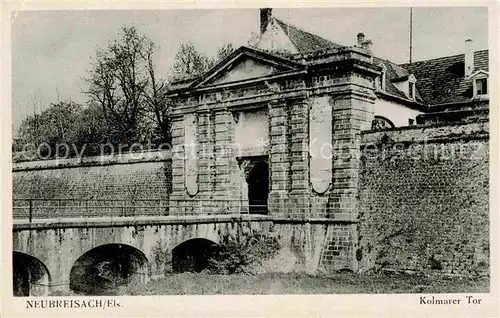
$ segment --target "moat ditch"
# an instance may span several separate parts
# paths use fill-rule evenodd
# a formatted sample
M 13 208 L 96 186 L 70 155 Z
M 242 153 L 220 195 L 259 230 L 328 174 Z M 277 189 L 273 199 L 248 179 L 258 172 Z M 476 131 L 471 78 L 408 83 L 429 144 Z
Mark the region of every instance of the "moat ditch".
M 304 273 L 279 273 L 220 275 L 185 272 L 186 273 L 173 274 L 167 277 L 155 280 L 151 280 L 145 284 L 131 284 L 108 288 L 95 289 L 92 295 L 194 295 L 239 294 L 243 295 L 262 294 L 307 294 L 398 293 L 489 293 L 489 278 L 432 277 L 422 275 L 371 273 L 364 274 L 348 273 L 342 273 L 313 275 Z

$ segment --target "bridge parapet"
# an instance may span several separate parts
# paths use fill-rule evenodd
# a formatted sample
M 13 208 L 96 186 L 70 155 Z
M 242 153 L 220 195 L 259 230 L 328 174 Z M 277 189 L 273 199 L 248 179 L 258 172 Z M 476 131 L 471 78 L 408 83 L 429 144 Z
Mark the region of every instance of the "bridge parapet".
M 30 220 L 37 219 L 83 218 L 116 217 L 151 215 L 160 216 L 169 214 L 168 201 L 164 199 L 108 199 L 104 200 L 94 199 L 31 199 L 13 199 L 13 219 L 26 219 Z
M 13 218 L 26 220 L 47 219 L 81 218 L 90 219 L 106 217 L 129 217 L 152 216 L 166 216 L 171 215 L 175 216 L 192 215 L 200 216 L 213 215 L 244 215 L 249 214 L 251 208 L 255 208 L 266 209 L 266 205 L 250 205 L 247 200 L 221 199 L 195 199 L 188 201 L 182 200 L 148 199 L 108 199 L 104 200 L 88 199 L 36 199 L 13 199 Z

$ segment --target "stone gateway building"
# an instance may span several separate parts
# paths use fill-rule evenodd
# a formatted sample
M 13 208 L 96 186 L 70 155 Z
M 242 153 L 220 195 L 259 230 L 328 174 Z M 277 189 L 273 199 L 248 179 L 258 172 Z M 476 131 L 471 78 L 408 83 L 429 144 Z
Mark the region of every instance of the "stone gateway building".
M 311 240 L 320 239 L 322 248 L 318 265 L 334 269 L 347 268 L 355 270 L 370 269 L 379 257 L 371 254 L 380 247 L 380 239 L 391 246 L 389 258 L 408 268 L 427 267 L 431 259 L 448 264 L 448 270 L 472 271 L 447 245 L 469 232 L 446 233 L 445 228 L 473 226 L 462 222 L 474 214 L 477 235 L 459 249 L 474 249 L 473 255 L 482 266 L 487 257 L 488 241 L 488 124 L 488 51 L 472 52 L 470 39 L 466 41 L 466 53 L 462 55 L 400 65 L 372 56 L 370 41 L 360 32 L 354 46 L 342 46 L 302 30 L 273 17 L 271 9 L 260 9 L 261 37 L 255 48 L 241 47 L 202 76 L 176 83 L 172 94 L 175 104 L 173 111 L 173 145 L 187 145 L 185 153 L 173 158 L 173 189 L 170 199 L 170 211 L 194 211 L 198 213 L 215 208 L 241 212 L 250 205 L 250 213 L 266 214 L 278 219 L 301 222 L 312 225 L 307 230 Z M 469 158 L 449 158 L 449 147 L 477 152 L 482 161 L 468 162 Z M 430 168 L 426 158 L 411 161 L 406 155 L 421 155 L 428 148 L 433 148 L 432 160 L 441 160 L 444 155 L 449 161 L 432 163 Z M 475 199 L 472 207 L 449 205 L 466 191 Z M 380 151 L 371 158 L 367 153 L 370 149 Z M 448 233 L 447 242 L 435 243 Z M 252 204 L 260 204 L 266 207 L 252 209 Z M 402 158 L 394 158 L 393 152 L 400 152 Z M 452 191 L 444 190 L 453 181 Z M 324 224 L 315 231 L 313 224 Z M 427 228 L 437 232 L 424 234 Z M 462 178 L 460 188 L 456 182 Z M 439 249 L 435 254 L 428 250 Z M 442 207 L 432 206 L 432 201 Z
M 488 51 L 472 52 L 472 41 L 466 40 L 464 54 L 401 65 L 372 56 L 372 42 L 359 33 L 352 46 L 339 45 L 274 18 L 271 9 L 260 9 L 260 38 L 255 47 L 241 47 L 204 74 L 174 83 L 171 91 L 173 152 L 171 158 L 164 159 L 158 152 L 139 159 L 121 158 L 14 163 L 13 186 L 15 213 L 24 210 L 15 204 L 27 198 L 99 200 L 156 200 L 164 205 L 154 211 L 143 209 L 139 218 L 110 221 L 97 220 L 83 224 L 59 221 L 44 225 L 15 219 L 13 232 L 14 259 L 19 263 L 31 262 L 42 280 L 56 286 L 76 286 L 79 275 L 96 256 L 115 253 L 117 243 L 135 259 L 144 276 L 161 276 L 180 265 L 174 261 L 209 242 L 217 243 L 222 232 L 237 235 L 249 229 L 257 229 L 278 238 L 281 248 L 277 256 L 263 265 L 264 270 L 326 272 L 341 270 L 361 272 L 376 268 L 433 272 L 458 275 L 489 275 L 489 198 Z

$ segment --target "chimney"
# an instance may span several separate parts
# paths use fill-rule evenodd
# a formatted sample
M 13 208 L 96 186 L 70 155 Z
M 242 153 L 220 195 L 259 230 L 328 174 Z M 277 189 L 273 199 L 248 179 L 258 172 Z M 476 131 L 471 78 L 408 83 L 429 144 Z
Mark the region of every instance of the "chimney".
M 464 64 L 465 68 L 464 73 L 465 77 L 469 77 L 472 73 L 474 69 L 474 53 L 472 47 L 472 43 L 474 42 L 470 39 L 466 39 L 468 40 L 465 40 L 465 59 Z
M 367 51 L 371 53 L 372 41 L 370 40 L 365 40 L 365 34 L 361 32 L 357 34 L 357 45 L 355 46 L 362 48 Z
M 359 47 L 363 47 L 363 43 L 365 39 L 365 37 L 364 33 L 361 32 L 357 34 L 357 46 Z
M 369 52 L 371 53 L 372 42 L 371 40 L 367 40 L 362 43 L 363 50 L 364 49 Z
M 272 8 L 261 8 L 260 11 L 260 33 L 261 35 L 265 32 L 270 21 L 272 16 Z

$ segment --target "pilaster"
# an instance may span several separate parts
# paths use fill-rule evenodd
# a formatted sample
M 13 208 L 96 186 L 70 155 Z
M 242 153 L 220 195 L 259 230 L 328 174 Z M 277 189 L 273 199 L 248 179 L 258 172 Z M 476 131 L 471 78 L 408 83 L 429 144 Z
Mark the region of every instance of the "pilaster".
M 176 116 L 172 118 L 172 187 L 172 191 L 169 202 L 169 208 L 170 214 L 176 214 L 183 213 L 180 209 L 180 201 L 185 199 L 186 195 L 185 190 L 185 182 L 184 163 L 185 159 L 184 148 L 184 133 L 183 116 Z
M 287 108 L 287 104 L 285 100 L 277 100 L 269 103 L 269 165 L 270 191 L 268 201 L 269 210 L 271 215 L 286 215 L 288 208 L 287 201 L 288 193 L 291 189 L 291 183 L 290 170 L 291 166 L 290 153 L 290 112 Z
M 294 218 L 306 218 L 310 216 L 310 203 L 309 168 L 309 137 L 308 132 L 309 110 L 309 102 L 304 98 L 292 100 L 290 104 L 290 136 L 291 184 L 289 196 L 289 207 L 287 210 L 287 216 Z
M 334 143 L 332 192 L 330 193 L 331 211 L 334 215 L 342 214 L 344 216 L 348 215 L 353 218 L 357 218 L 358 208 L 357 204 L 359 172 L 360 157 L 359 148 L 361 135 L 360 132 L 370 128 L 371 121 L 373 114 L 371 105 L 374 101 L 374 97 L 368 95 L 365 97 L 356 95 L 351 93 L 334 96 L 333 111 L 333 143 Z

